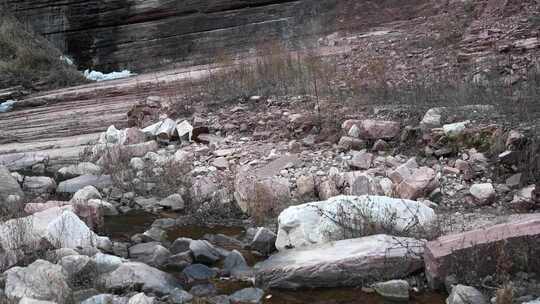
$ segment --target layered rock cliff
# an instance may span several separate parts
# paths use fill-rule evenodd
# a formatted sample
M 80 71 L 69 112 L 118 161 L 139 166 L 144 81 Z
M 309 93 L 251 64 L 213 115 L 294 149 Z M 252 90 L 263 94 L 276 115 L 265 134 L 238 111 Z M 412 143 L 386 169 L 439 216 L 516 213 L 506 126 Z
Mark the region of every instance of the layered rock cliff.
M 38 32 L 50 40 L 63 52 L 73 57 L 79 68 L 93 68 L 107 71 L 122 68 L 127 68 L 139 71 L 148 70 L 180 61 L 197 62 L 206 61 L 219 54 L 246 52 L 261 44 L 277 39 L 294 43 L 300 43 L 298 37 L 305 37 L 313 33 L 319 33 L 329 29 L 328 25 L 322 19 L 331 17 L 336 1 L 328 0 L 317 1 L 299 0 L 135 0 L 92 0 L 88 1 L 72 0 L 7 0 L 8 7 L 12 9 L 18 17 L 29 22 Z

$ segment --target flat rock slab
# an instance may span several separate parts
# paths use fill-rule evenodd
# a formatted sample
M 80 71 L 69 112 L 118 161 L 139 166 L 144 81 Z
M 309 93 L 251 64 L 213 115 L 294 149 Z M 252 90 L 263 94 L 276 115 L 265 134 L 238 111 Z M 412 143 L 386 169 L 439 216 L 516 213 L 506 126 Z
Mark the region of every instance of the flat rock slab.
M 505 255 L 512 257 L 522 257 L 526 254 L 528 260 L 535 261 L 540 253 L 540 214 L 533 214 L 523 217 L 509 217 L 509 222 L 469 231 L 440 237 L 433 241 L 427 243 L 424 256 L 428 281 L 433 288 L 441 287 L 447 275 L 457 272 L 466 264 L 467 272 L 476 271 L 479 277 L 484 273 L 494 273 L 497 259 L 501 248 L 504 248 Z M 515 267 L 523 266 L 529 271 L 540 270 L 540 264 L 535 262 L 524 265 L 514 262 Z
M 424 267 L 421 257 L 423 252 L 424 242 L 410 238 L 396 237 L 380 234 L 361 238 L 344 240 L 326 244 L 285 251 L 279 253 L 272 256 L 267 260 L 256 265 L 256 285 L 270 288 L 291 289 L 329 287 L 357 286 L 377 281 L 404 277 Z
M 100 189 L 110 186 L 112 183 L 111 177 L 108 175 L 99 175 L 101 176 L 93 175 L 83 175 L 72 179 L 66 180 L 62 182 L 58 185 L 57 192 L 68 193 L 74 193 L 83 188 L 87 186 L 93 186 Z
M 299 163 L 299 159 L 297 155 L 292 154 L 290 155 L 285 155 L 278 158 L 269 163 L 265 166 L 259 169 L 255 173 L 255 175 L 261 178 L 265 178 L 272 177 L 280 173 L 282 169 L 294 166 Z

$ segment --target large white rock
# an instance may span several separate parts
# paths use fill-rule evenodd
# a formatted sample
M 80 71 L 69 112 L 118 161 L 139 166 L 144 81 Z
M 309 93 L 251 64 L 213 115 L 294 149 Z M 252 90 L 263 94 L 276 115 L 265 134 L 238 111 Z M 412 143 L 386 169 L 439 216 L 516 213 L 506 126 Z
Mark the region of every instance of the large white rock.
M 114 125 L 110 125 L 107 131 L 101 134 L 99 139 L 99 143 L 102 144 L 119 144 L 123 145 L 126 140 L 126 134 L 125 130 L 120 130 L 116 129 Z
M 371 283 L 377 281 L 405 277 L 423 267 L 422 257 L 424 242 L 410 238 L 396 237 L 380 234 L 361 238 L 351 239 L 285 251 L 275 254 L 265 261 L 255 265 L 256 277 L 256 284 L 264 287 L 289 289 L 352 286 Z
M 397 199 L 381 196 L 365 196 L 339 196 L 331 198 L 326 201 L 309 203 L 290 207 L 282 211 L 278 219 L 279 227 L 276 245 L 277 250 L 283 250 L 291 247 L 295 248 L 361 236 L 363 227 L 369 223 L 378 226 L 382 225 L 395 231 L 414 230 L 414 227 L 421 228 L 427 228 L 436 218 L 434 210 L 419 202 L 402 199 Z M 353 229 L 356 233 L 351 233 L 349 228 Z M 382 233 L 375 228 L 375 233 Z
M 442 108 L 430 108 L 425 114 L 421 122 L 420 123 L 420 127 L 425 130 L 428 129 L 441 126 L 441 116 Z
M 98 247 L 99 237 L 92 231 L 86 225 L 75 213 L 68 211 L 64 211 L 62 214 L 53 220 L 47 225 L 45 237 L 47 240 L 57 248 Z
M 481 184 L 473 184 L 470 188 L 470 194 L 476 199 L 479 204 L 483 204 L 491 202 L 495 197 L 496 195 L 495 190 L 492 184 L 490 183 L 483 183 Z
M 85 203 L 91 199 L 102 199 L 102 197 L 100 193 L 95 187 L 91 186 L 86 186 L 75 193 L 70 201 L 72 203 Z
M 26 297 L 38 300 L 53 301 L 60 304 L 66 303 L 69 299 L 72 292 L 67 282 L 67 276 L 64 272 L 61 266 L 53 264 L 44 260 L 37 260 L 27 267 L 14 267 L 5 272 L 6 279 L 5 288 L 5 295 L 9 300 L 16 301 Z
M 98 236 L 87 227 L 85 223 L 78 218 L 73 212 L 73 206 L 64 206 L 62 207 L 53 207 L 26 217 L 10 220 L 0 225 L 0 271 L 16 264 L 23 255 L 23 249 L 28 250 L 36 250 L 40 248 L 42 240 L 45 239 L 57 248 L 98 247 L 108 238 Z

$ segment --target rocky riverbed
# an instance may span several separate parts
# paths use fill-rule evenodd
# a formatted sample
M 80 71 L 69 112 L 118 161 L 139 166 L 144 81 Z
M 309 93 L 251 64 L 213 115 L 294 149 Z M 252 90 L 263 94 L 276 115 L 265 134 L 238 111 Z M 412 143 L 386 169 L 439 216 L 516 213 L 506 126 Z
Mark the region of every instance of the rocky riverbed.
M 25 155 L 3 159 L 0 171 L 0 197 L 4 217 L 0 237 L 1 299 L 8 302 L 99 303 L 309 303 L 382 303 L 388 300 L 424 303 L 486 303 L 510 293 L 521 304 L 540 296 L 536 276 L 540 217 L 534 213 L 539 203 L 535 184 L 527 184 L 521 156 L 533 147 L 526 130 L 507 130 L 485 120 L 495 109 L 483 106 L 470 106 L 463 111 L 439 108 L 428 110 L 418 125 L 398 117 L 392 109 L 370 111 L 352 117 L 343 114 L 339 131 L 324 138 L 317 134 L 315 117 L 301 106 L 305 101 L 291 99 L 288 105 L 265 99 L 266 112 L 252 107 L 263 102 L 258 96 L 245 103 L 175 120 L 168 118 L 152 122 L 145 128 L 116 129 L 113 125 L 81 153 L 77 162 L 49 165 L 46 156 Z M 162 113 L 159 96 L 147 98 L 145 113 Z

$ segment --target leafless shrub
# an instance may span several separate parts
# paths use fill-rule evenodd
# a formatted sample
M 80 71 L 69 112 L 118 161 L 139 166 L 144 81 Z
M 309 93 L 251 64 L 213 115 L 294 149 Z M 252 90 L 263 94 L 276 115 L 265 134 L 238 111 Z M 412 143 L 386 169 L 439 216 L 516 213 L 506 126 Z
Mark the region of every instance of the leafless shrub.
M 134 192 L 142 195 L 146 195 L 150 194 L 165 197 L 171 194 L 179 193 L 183 193 L 190 189 L 191 181 L 190 176 L 191 166 L 189 162 L 178 162 L 172 157 L 164 157 L 165 161 L 161 163 L 154 163 L 150 161 L 145 161 L 145 167 L 139 173 L 129 166 L 132 158 L 127 148 L 121 145 L 113 145 L 107 147 L 99 152 L 100 162 L 103 169 L 103 174 L 110 175 L 114 186 L 126 192 Z
M 331 71 L 328 67 L 322 68 L 324 61 L 311 53 L 293 53 L 287 50 L 279 43 L 271 43 L 259 48 L 253 63 L 236 64 L 231 58 L 221 57 L 220 65 L 226 67 L 222 71 L 210 72 L 206 87 L 213 97 L 219 99 L 232 100 L 257 95 L 265 96 L 272 95 L 301 95 L 308 94 L 314 91 L 314 82 L 319 80 L 319 87 L 323 86 L 325 74 Z
M 514 303 L 513 298 L 514 298 L 512 285 L 507 284 L 500 288 L 496 290 L 496 304 L 510 304 Z
M 396 211 L 391 208 L 386 208 L 381 211 L 373 206 L 373 202 L 369 201 L 366 205 L 359 206 L 352 204 L 346 207 L 340 204 L 336 212 L 330 212 L 322 209 L 317 206 L 313 206 L 320 215 L 335 223 L 340 229 L 342 239 L 346 239 L 357 238 L 381 233 L 394 236 L 411 237 L 419 239 L 433 239 L 443 234 L 444 218 L 442 218 L 429 225 L 422 226 L 418 217 L 419 211 L 411 209 L 407 211 L 411 216 L 405 227 L 398 228 L 397 223 L 399 216 Z

